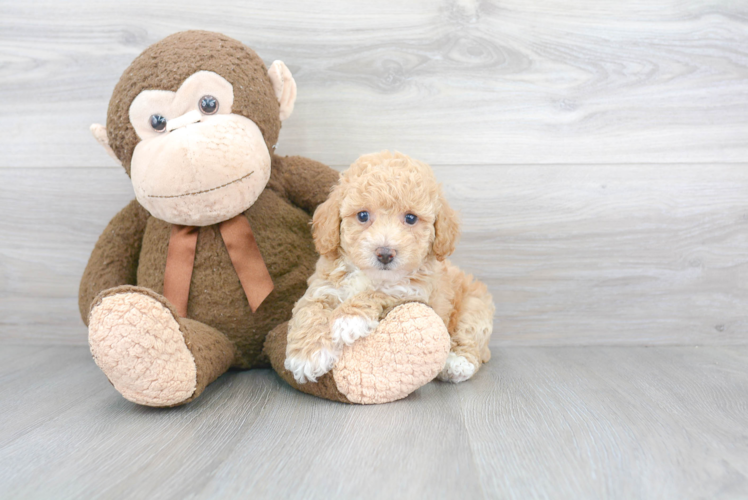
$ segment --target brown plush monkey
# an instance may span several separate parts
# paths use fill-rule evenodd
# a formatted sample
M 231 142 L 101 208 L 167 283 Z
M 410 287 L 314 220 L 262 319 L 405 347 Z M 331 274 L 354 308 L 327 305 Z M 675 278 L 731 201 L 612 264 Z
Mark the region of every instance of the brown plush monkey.
M 333 169 L 303 157 L 279 157 L 273 153 L 282 121 L 292 113 L 297 87 L 286 65 L 276 60 L 268 70 L 260 58 L 242 43 L 217 33 L 193 31 L 174 34 L 146 49 L 123 74 L 110 101 L 106 126 L 92 125 L 93 135 L 122 166 L 131 178 L 137 198 L 113 218 L 97 242 L 83 276 L 79 296 L 80 313 L 89 330 L 89 342 L 94 359 L 118 391 L 130 401 L 149 406 L 176 406 L 192 400 L 230 367 L 244 369 L 272 365 L 287 380 L 293 380 L 283 368 L 287 326 L 294 303 L 303 295 L 317 258 L 309 227 L 311 213 L 324 201 L 339 176 Z M 350 401 L 329 375 L 300 389 L 330 399 Z

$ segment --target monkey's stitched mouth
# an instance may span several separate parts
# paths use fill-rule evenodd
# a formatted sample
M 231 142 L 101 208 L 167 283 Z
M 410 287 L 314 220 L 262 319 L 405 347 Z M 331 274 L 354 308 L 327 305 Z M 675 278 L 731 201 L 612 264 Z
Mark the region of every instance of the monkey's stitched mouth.
M 177 195 L 146 195 L 150 198 L 160 198 L 164 199 L 184 197 L 202 194 L 213 191 L 217 190 L 230 185 L 241 181 L 251 176 L 255 172 L 251 170 L 251 172 L 239 178 L 229 182 L 216 187 L 204 190 L 188 193 Z

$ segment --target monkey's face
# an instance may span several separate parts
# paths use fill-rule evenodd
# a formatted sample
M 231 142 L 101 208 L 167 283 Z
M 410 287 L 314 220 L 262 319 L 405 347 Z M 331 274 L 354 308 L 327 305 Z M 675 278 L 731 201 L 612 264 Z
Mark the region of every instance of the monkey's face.
M 129 119 L 140 140 L 134 150 L 131 162 L 131 176 L 136 196 L 140 204 L 155 217 L 174 224 L 205 226 L 226 220 L 247 210 L 261 194 L 270 177 L 271 157 L 261 131 L 253 121 L 232 111 L 234 96 L 233 85 L 218 74 L 208 71 L 198 71 L 185 80 L 176 92 L 160 90 L 145 90 L 134 99 L 129 109 Z

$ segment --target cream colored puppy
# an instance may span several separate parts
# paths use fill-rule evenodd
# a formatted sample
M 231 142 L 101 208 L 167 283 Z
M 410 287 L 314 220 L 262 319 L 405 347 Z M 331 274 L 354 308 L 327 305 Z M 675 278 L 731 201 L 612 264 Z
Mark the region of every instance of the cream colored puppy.
M 385 152 L 361 156 L 342 176 L 327 201 L 318 207 L 313 218 L 314 242 L 320 255 L 315 272 L 308 280 L 309 287 L 305 294 L 295 305 L 289 327 L 285 366 L 299 383 L 312 382 L 333 368 L 344 347 L 371 333 L 390 309 L 405 302 L 420 301 L 432 307 L 445 323 L 451 338 L 451 349 L 445 366 L 439 376 L 442 381 L 461 382 L 473 376 L 482 364 L 491 359 L 488 344 L 493 325 L 494 304 L 485 286 L 444 259 L 453 252 L 460 231 L 456 214 L 448 205 L 430 167 L 404 154 Z

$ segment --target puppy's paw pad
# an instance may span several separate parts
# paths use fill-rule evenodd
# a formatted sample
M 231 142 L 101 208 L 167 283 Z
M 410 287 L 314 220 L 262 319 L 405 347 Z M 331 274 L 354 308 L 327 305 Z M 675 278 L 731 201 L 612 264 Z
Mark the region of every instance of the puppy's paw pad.
M 350 345 L 360 338 L 368 336 L 378 325 L 378 321 L 372 321 L 362 316 L 342 316 L 334 321 L 332 332 L 334 342 L 339 343 L 341 342 L 347 345 Z
M 293 374 L 295 380 L 301 384 L 308 382 L 316 382 L 318 378 L 331 370 L 337 360 L 337 356 L 327 348 L 323 348 L 308 357 L 304 357 L 299 355 L 287 357 L 284 363 L 284 367 Z
M 465 381 L 471 378 L 476 371 L 476 367 L 464 357 L 451 352 L 450 352 L 444 367 L 438 376 L 440 380 L 447 382 L 457 383 Z

